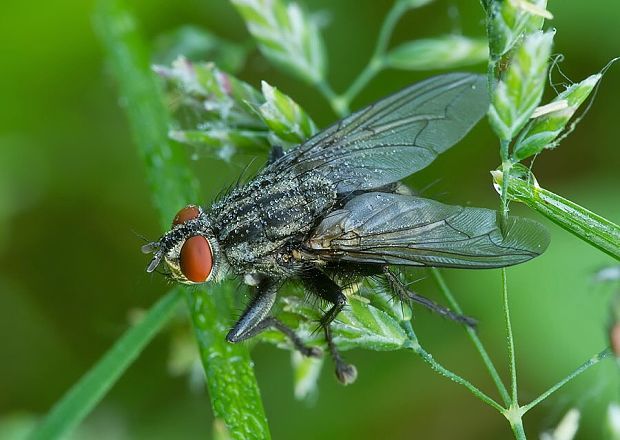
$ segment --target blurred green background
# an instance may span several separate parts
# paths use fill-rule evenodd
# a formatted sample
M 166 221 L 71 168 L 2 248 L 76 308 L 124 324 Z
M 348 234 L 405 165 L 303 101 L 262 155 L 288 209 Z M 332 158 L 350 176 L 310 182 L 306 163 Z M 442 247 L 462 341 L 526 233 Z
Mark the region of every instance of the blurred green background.
M 117 93 L 92 28 L 92 6 L 90 1 L 65 0 L 33 4 L 8 0 L 0 17 L 0 364 L 0 437 L 32 416 L 42 414 L 102 355 L 127 327 L 133 311 L 147 308 L 169 288 L 161 276 L 145 274 L 140 235 L 155 239 L 161 233 Z M 434 373 L 412 353 L 347 352 L 347 356 L 359 369 L 358 383 L 346 388 L 337 384 L 328 362 L 320 382 L 319 398 L 312 404 L 294 401 L 288 353 L 260 345 L 252 352 L 274 438 L 447 438 L 490 439 L 511 437 L 506 421 L 461 388 Z M 551 224 L 552 244 L 548 252 L 533 262 L 509 270 L 521 400 L 527 402 L 607 344 L 608 303 L 614 288 L 593 283 L 591 274 L 614 260 Z M 166 331 L 157 338 L 87 420 L 77 438 L 188 438 L 211 436 L 212 418 L 207 395 L 184 375 L 173 377 L 169 372 L 172 332 Z M 620 219 L 620 151 L 616 137 L 620 73 L 613 67 L 603 80 L 591 112 L 558 150 L 544 152 L 533 168 L 542 185 L 619 223 Z M 614 0 L 596 0 L 589 2 L 551 1 L 549 7 L 556 17 L 547 25 L 558 28 L 554 52 L 566 55 L 561 70 L 575 82 L 601 69 L 612 57 L 620 55 L 620 3 Z M 428 195 L 452 203 L 494 207 L 498 202 L 487 172 L 498 164 L 497 144 L 485 121 L 465 141 L 409 181 L 419 189 L 431 184 Z M 329 19 L 323 31 L 329 54 L 331 83 L 342 92 L 366 63 L 390 1 L 306 0 L 305 5 Z M 618 370 L 609 360 L 582 376 L 524 418 L 527 432 L 533 437 L 553 426 L 570 406 L 584 410 L 580 438 L 599 438 L 608 401 L 618 398 Z M 151 39 L 185 24 L 197 25 L 236 42 L 250 40 L 236 11 L 225 0 L 132 1 L 132 6 L 144 30 Z M 479 334 L 504 374 L 507 370 L 499 272 L 445 271 L 446 277 L 468 314 L 480 319 Z M 424 346 L 444 364 L 492 393 L 493 386 L 465 333 L 454 324 L 421 310 L 413 322 Z M 439 1 L 406 15 L 393 37 L 395 42 L 459 31 L 470 36 L 484 36 L 483 14 L 477 1 Z M 311 89 L 272 68 L 253 50 L 239 76 L 254 85 L 265 79 L 296 99 L 322 127 L 335 119 L 324 100 Z M 188 201 L 204 203 L 239 175 L 246 157 L 228 165 L 202 153 L 195 164 L 201 178 L 204 200 Z M 354 104 L 355 108 L 431 74 L 391 71 L 380 74 Z M 427 279 L 416 286 L 423 294 L 440 299 L 436 286 Z M 514 211 L 537 217 L 522 207 L 513 205 Z

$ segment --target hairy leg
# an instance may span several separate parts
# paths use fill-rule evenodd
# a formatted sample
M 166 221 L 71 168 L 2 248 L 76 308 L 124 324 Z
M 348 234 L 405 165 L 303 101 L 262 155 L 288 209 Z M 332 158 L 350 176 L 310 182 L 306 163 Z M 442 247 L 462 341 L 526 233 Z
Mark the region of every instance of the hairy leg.
M 291 341 L 296 349 L 305 356 L 311 356 L 316 357 L 321 355 L 321 351 L 319 348 L 306 346 L 295 332 L 277 319 L 268 315 L 276 299 L 277 292 L 280 286 L 279 282 L 272 280 L 264 280 L 258 285 L 256 294 L 239 319 L 231 331 L 227 334 L 226 338 L 228 342 L 234 343 L 249 339 L 267 329 L 274 328 L 286 335 Z
M 473 328 L 477 325 L 477 321 L 473 318 L 453 312 L 453 311 L 446 307 L 438 304 L 433 301 L 410 290 L 401 281 L 395 273 L 390 270 L 387 266 L 383 266 L 383 271 L 385 278 L 392 289 L 400 299 L 402 301 L 412 301 L 420 304 L 435 313 L 452 320 L 466 325 Z
M 312 292 L 332 304 L 330 308 L 320 320 L 320 326 L 323 328 L 328 348 L 335 365 L 335 372 L 337 377 L 340 382 L 346 385 L 354 382 L 357 376 L 357 371 L 355 367 L 344 360 L 334 344 L 330 325 L 347 303 L 346 297 L 342 292 L 341 287 L 332 280 L 325 274 L 317 269 L 310 269 L 305 271 L 303 280 L 306 287 Z

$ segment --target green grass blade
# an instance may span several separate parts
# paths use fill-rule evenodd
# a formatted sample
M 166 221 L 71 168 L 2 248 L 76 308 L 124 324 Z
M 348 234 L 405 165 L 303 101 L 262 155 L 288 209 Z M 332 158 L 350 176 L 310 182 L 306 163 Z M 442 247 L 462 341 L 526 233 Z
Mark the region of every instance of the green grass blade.
M 167 135 L 169 120 L 160 87 L 149 66 L 149 53 L 136 25 L 123 0 L 100 0 L 95 18 L 98 34 L 106 50 L 112 69 L 118 81 L 121 100 L 124 104 L 139 152 L 145 164 L 148 182 L 163 228 L 168 228 L 176 210 L 189 203 L 199 203 L 197 184 L 188 167 L 188 160 L 183 148 L 169 142 Z M 230 324 L 232 314 L 230 301 L 234 292 L 228 284 L 195 290 L 185 293 L 199 346 L 215 417 L 224 421 L 230 435 L 234 438 L 271 438 L 247 347 L 243 345 L 232 345 L 224 343 L 224 333 Z
M 51 410 L 31 435 L 29 439 L 53 439 L 60 438 L 71 432 L 98 403 L 118 379 L 169 319 L 182 297 L 182 290 L 177 288 L 173 290 L 159 300 L 148 312 L 140 322 L 129 329 L 112 347 L 97 364 L 80 379 Z
M 107 53 L 107 60 L 117 81 L 121 103 L 128 116 L 132 133 L 139 153 L 146 166 L 146 175 L 154 204 L 160 216 L 162 228 L 168 228 L 176 212 L 190 201 L 196 202 L 198 185 L 188 168 L 184 150 L 171 143 L 168 138 L 169 118 L 164 102 L 164 97 L 160 86 L 150 67 L 149 51 L 139 32 L 134 18 L 127 10 L 123 0 L 101 0 L 95 18 L 95 27 Z

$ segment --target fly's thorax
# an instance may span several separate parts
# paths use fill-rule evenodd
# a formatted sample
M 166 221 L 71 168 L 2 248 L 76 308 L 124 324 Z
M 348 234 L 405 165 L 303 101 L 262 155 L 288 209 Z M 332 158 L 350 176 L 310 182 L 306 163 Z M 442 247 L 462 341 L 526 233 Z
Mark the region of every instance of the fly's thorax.
M 275 273 L 280 270 L 281 263 L 279 256 L 286 254 L 291 244 L 300 243 L 321 217 L 334 205 L 336 198 L 335 186 L 323 176 L 309 172 L 301 176 L 289 176 L 285 174 L 263 173 L 242 187 L 236 188 L 212 206 L 209 212 L 213 230 L 233 271 L 240 274 L 252 271 Z
M 163 259 L 171 275 L 176 281 L 186 284 L 198 284 L 213 280 L 218 281 L 224 277 L 226 265 L 220 251 L 219 243 L 211 227 L 211 222 L 208 216 L 201 207 L 194 205 L 188 205 L 177 213 L 172 223 L 172 228 L 157 241 L 143 246 L 143 253 L 155 253 L 147 269 L 147 273 L 155 270 Z
M 259 222 L 268 229 L 272 229 L 280 227 L 285 228 L 297 220 L 310 221 L 323 214 L 334 205 L 337 197 L 334 183 L 320 174 L 309 171 L 302 175 L 294 176 L 285 174 L 263 173 L 245 185 L 234 189 L 225 197 L 213 204 L 209 212 L 216 233 L 221 235 L 220 240 L 225 242 L 227 233 L 233 230 L 241 229 L 249 223 Z

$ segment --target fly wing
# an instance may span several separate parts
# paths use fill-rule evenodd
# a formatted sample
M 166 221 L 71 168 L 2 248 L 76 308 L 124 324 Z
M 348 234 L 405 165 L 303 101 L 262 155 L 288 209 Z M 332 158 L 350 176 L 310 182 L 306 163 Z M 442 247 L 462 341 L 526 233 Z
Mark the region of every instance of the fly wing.
M 378 264 L 467 268 L 491 268 L 509 266 L 523 262 L 542 254 L 549 242 L 548 233 L 543 226 L 532 220 L 516 217 L 509 218 L 505 235 L 500 230 L 495 210 L 446 205 L 432 200 L 411 196 L 371 192 L 355 197 L 341 209 L 334 211 L 325 217 L 305 244 L 308 250 L 326 261 L 345 261 Z
M 313 170 L 333 181 L 339 194 L 355 190 L 376 188 L 399 180 L 429 165 L 437 156 L 460 140 L 487 111 L 489 103 L 485 76 L 461 73 L 452 73 L 434 77 L 408 87 L 361 110 L 343 119 L 292 150 L 271 166 L 278 172 L 300 175 Z

